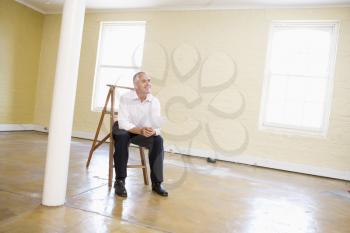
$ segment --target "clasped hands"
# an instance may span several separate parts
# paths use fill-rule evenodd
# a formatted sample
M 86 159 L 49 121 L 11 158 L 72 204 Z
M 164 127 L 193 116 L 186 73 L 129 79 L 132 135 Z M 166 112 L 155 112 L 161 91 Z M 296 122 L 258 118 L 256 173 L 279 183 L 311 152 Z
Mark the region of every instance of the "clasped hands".
M 152 136 L 156 134 L 155 130 L 151 127 L 145 127 L 141 128 L 141 135 L 146 136 L 144 137 L 148 137 Z

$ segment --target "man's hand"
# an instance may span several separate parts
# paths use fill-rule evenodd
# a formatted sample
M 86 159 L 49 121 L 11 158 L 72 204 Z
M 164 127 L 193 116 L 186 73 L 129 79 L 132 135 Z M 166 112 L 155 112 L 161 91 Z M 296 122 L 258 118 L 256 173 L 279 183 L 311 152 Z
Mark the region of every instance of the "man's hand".
M 146 136 L 144 137 L 149 137 L 155 135 L 156 133 L 154 129 L 150 127 L 145 127 L 141 129 L 141 135 Z

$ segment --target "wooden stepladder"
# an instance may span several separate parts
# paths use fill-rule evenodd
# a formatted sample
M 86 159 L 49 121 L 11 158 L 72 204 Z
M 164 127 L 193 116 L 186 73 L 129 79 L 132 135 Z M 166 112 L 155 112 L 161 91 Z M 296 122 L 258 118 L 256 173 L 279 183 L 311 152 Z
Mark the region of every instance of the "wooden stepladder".
M 112 131 L 115 120 L 115 117 L 117 117 L 117 112 L 114 111 L 115 88 L 119 88 L 124 89 L 134 90 L 134 88 L 120 86 L 112 85 L 108 85 L 109 89 L 103 110 L 102 109 L 101 115 L 95 135 L 89 154 L 88 159 L 86 164 L 86 168 L 88 168 L 94 151 L 105 142 L 109 139 L 110 140 L 109 145 L 109 159 L 108 182 L 108 186 L 111 187 L 113 178 L 113 162 L 114 146 L 113 131 Z M 135 165 L 128 165 L 127 168 L 141 168 L 143 172 L 143 176 L 145 185 L 149 184 L 148 178 L 147 167 L 145 159 L 144 147 L 139 146 L 140 156 L 141 160 L 141 164 Z M 106 114 L 110 114 L 110 132 L 99 142 L 98 138 L 104 118 Z M 110 101 L 110 111 L 107 110 L 107 106 Z
M 118 114 L 114 111 L 115 89 L 118 88 L 133 90 L 135 89 L 127 87 L 112 85 L 106 85 L 109 86 L 109 90 L 106 99 L 105 104 L 101 113 L 101 115 L 95 135 L 89 154 L 89 156 L 86 164 L 86 168 L 88 168 L 94 151 L 105 142 L 109 139 L 110 139 L 109 148 L 109 161 L 108 182 L 108 186 L 110 187 L 112 186 L 113 172 L 113 160 L 114 144 L 112 128 L 113 128 L 114 120 L 117 115 Z M 104 118 L 106 114 L 110 114 L 110 132 L 100 141 L 98 141 L 98 138 Z M 107 110 L 107 106 L 110 101 L 110 111 Z

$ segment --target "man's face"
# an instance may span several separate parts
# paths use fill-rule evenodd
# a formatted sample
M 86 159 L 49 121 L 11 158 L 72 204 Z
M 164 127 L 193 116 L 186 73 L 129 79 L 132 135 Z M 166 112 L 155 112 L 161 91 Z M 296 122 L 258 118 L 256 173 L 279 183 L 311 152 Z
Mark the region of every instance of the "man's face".
M 151 79 L 145 74 L 143 74 L 139 76 L 138 79 L 135 84 L 135 88 L 139 93 L 144 94 L 149 94 L 151 91 Z

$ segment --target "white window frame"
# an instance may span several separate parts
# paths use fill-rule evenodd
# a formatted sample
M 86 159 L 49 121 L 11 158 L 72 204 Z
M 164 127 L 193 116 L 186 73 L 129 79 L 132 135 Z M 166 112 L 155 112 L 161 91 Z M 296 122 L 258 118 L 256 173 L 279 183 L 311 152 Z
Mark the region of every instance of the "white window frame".
M 101 44 L 101 40 L 103 40 L 102 35 L 103 31 L 103 27 L 106 25 L 124 25 L 122 24 L 144 25 L 146 28 L 146 21 L 102 21 L 100 22 L 99 31 L 98 46 L 97 47 L 96 60 L 94 77 L 92 89 L 91 110 L 93 112 L 101 112 L 104 106 L 100 107 L 95 107 L 95 103 L 94 103 L 96 95 L 95 90 L 95 86 L 98 78 L 100 67 L 119 68 L 124 68 L 135 69 L 139 71 L 140 71 L 142 65 L 138 66 L 128 66 L 108 65 L 101 65 L 100 62 Z M 117 110 L 118 100 L 119 99 L 115 99 L 115 110 Z M 118 96 L 115 97 L 118 98 Z
M 333 89 L 334 77 L 336 60 L 337 48 L 337 43 L 339 34 L 339 30 L 340 22 L 337 20 L 315 20 L 309 21 L 285 20 L 281 21 L 280 20 L 276 21 L 272 21 L 269 32 L 269 36 L 267 52 L 265 66 L 264 79 L 263 83 L 261 103 L 260 105 L 259 126 L 258 125 L 259 130 L 274 133 L 291 135 L 308 136 L 313 136 L 325 138 L 328 132 L 331 109 L 331 105 Z M 271 55 L 273 34 L 274 26 L 278 26 L 276 25 L 280 26 L 287 25 L 285 26 L 294 25 L 332 25 L 334 28 L 334 33 L 331 44 L 330 65 L 330 70 L 327 85 L 327 90 L 326 95 L 324 116 L 322 128 L 320 130 L 316 130 L 311 128 L 303 127 L 294 127 L 289 125 L 285 125 L 269 123 L 264 122 L 264 117 L 266 114 L 266 110 L 268 91 L 270 78 L 270 74 L 269 70 L 270 66 L 270 59 Z

